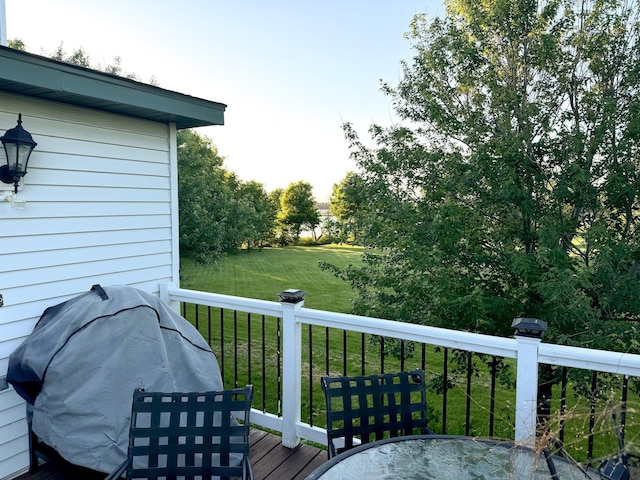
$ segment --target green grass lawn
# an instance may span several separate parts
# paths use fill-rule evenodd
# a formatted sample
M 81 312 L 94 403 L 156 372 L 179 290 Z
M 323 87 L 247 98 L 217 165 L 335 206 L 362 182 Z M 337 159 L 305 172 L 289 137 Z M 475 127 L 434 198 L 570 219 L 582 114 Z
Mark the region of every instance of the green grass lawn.
M 363 248 L 342 245 L 323 245 L 321 246 L 293 246 L 285 248 L 266 248 L 261 251 L 255 250 L 245 251 L 229 256 L 214 266 L 197 264 L 187 259 L 181 260 L 181 286 L 185 288 L 265 300 L 278 301 L 278 293 L 290 288 L 306 291 L 305 307 L 345 313 L 350 311 L 351 290 L 349 286 L 330 273 L 319 268 L 319 262 L 324 261 L 341 267 L 359 263 Z

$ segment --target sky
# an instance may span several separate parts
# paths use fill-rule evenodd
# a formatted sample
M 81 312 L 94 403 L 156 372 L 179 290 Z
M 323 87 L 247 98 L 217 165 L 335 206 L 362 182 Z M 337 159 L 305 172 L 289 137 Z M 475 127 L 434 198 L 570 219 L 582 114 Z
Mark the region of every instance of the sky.
M 380 91 L 381 80 L 395 87 L 401 77 L 401 60 L 411 61 L 413 51 L 404 36 L 414 15 L 425 12 L 430 18 L 445 15 L 442 0 L 11 0 L 5 0 L 7 39 L 21 39 L 30 53 L 50 55 L 61 45 L 68 54 L 82 46 L 93 65 L 109 65 L 120 56 L 124 72 L 133 72 L 145 83 L 154 78 L 160 87 L 193 96 L 226 104 L 225 125 L 196 129 L 200 134 L 209 138 L 224 158 L 224 166 L 245 181 L 255 180 L 263 184 L 267 192 L 300 181 L 311 183 L 317 201 L 328 201 L 334 184 L 339 183 L 348 171 L 355 170 L 342 129 L 343 122 L 351 122 L 364 140 L 368 138 L 367 130 L 373 123 L 385 126 L 398 122 L 389 98 Z

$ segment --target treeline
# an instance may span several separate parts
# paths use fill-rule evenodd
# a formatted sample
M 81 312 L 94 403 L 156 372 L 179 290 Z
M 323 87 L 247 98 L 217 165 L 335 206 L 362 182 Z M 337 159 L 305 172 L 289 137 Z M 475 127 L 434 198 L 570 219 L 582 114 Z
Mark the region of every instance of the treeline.
M 177 133 L 178 155 L 178 173 L 180 232 L 180 255 L 202 263 L 214 261 L 229 253 L 244 249 L 259 249 L 266 246 L 283 246 L 299 243 L 302 232 L 309 232 L 312 243 L 366 243 L 358 226 L 358 195 L 355 190 L 359 177 L 349 171 L 341 182 L 334 185 L 330 202 L 318 203 L 314 197 L 311 184 L 303 181 L 292 183 L 285 189 L 280 188 L 267 192 L 262 184 L 256 181 L 241 181 L 236 174 L 223 167 L 224 160 L 211 140 L 192 130 L 182 130 Z
M 262 184 L 256 181 L 243 181 L 222 165 L 224 160 L 211 140 L 190 129 L 177 132 L 180 235 L 180 255 L 204 263 L 215 261 L 228 253 L 244 249 L 260 248 L 270 245 L 284 246 L 290 244 L 297 244 L 303 231 L 312 231 L 313 240 L 318 240 L 316 232 L 320 225 L 320 216 L 310 184 L 303 181 L 292 183 L 285 189 L 277 189 L 268 193 Z

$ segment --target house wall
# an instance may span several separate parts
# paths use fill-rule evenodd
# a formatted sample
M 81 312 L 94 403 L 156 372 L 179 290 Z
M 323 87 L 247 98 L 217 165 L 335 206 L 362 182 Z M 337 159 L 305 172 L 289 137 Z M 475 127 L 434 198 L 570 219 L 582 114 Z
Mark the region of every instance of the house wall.
M 26 202 L 23 209 L 16 209 L 7 201 L 0 201 L 0 292 L 5 300 L 0 310 L 0 377 L 6 375 L 9 355 L 30 333 L 43 310 L 88 290 L 95 284 L 109 285 L 126 284 L 157 294 L 160 282 L 171 281 L 178 285 L 177 167 L 176 163 L 175 126 L 105 113 L 0 92 L 0 134 L 16 125 L 18 113 L 22 113 L 23 127 L 30 132 L 38 145 L 31 156 L 23 190 L 18 192 L 17 198 Z M 24 403 L 11 387 L 0 392 L 0 479 L 9 478 L 28 467 L 28 443 Z M 13 189 L 12 185 L 0 184 L 0 198 Z

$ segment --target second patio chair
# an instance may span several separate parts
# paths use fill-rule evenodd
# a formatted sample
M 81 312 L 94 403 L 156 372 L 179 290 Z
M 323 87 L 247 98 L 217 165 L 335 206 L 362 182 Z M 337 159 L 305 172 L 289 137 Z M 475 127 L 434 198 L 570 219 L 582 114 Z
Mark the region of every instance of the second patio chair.
M 359 438 L 361 443 L 367 443 L 387 437 L 394 437 L 406 435 L 431 433 L 428 427 L 426 396 L 426 390 L 423 370 L 363 376 L 321 377 L 321 386 L 325 396 L 326 403 L 328 454 L 329 458 L 353 447 L 355 438 Z M 336 441 L 343 439 L 344 447 L 336 447 Z
M 253 478 L 249 458 L 249 417 L 253 393 L 252 385 L 242 388 L 221 391 L 177 393 L 145 392 L 137 389 L 134 393 L 127 460 L 106 479 L 113 480 L 126 473 L 126 479 L 138 478 L 151 479 L 165 478 L 204 479 L 239 477 L 245 480 Z

